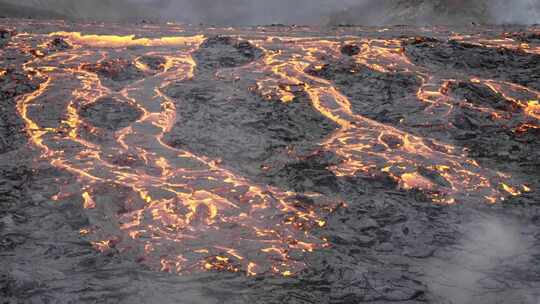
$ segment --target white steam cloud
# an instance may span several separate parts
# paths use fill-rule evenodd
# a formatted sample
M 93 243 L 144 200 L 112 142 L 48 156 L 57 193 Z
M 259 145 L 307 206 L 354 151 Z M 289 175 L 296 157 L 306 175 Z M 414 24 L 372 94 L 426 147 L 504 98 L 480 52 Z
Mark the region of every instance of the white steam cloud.
M 434 258 L 426 265 L 421 266 L 427 277 L 428 286 L 430 293 L 438 297 L 435 302 L 449 304 L 480 304 L 503 303 L 517 303 L 540 304 L 540 284 L 536 282 L 523 282 L 512 280 L 518 277 L 517 272 L 523 275 L 532 271 L 528 265 L 534 265 L 533 255 L 535 251 L 530 249 L 535 240 L 523 232 L 524 224 L 511 219 L 504 219 L 493 216 L 478 217 L 472 222 L 463 226 L 461 230 L 463 237 L 456 245 L 438 251 L 438 256 Z
M 540 0 L 494 0 L 490 6 L 491 12 L 495 20 L 495 23 L 512 24 L 540 24 Z

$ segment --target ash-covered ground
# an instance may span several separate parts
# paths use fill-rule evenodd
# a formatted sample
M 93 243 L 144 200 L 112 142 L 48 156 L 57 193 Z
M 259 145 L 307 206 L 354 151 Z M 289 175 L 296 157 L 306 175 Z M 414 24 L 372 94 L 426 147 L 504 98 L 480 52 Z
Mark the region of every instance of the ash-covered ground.
M 501 27 L 286 27 L 212 28 L 169 25 L 132 25 L 3 19 L 0 28 L 0 303 L 528 303 L 540 302 L 540 27 Z

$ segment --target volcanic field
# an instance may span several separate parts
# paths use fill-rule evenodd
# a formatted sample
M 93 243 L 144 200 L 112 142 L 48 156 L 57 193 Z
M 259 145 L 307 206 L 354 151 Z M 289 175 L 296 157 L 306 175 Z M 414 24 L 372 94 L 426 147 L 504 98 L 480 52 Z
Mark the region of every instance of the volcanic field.
M 364 27 L 342 26 L 319 28 L 284 26 L 216 28 L 177 25 L 77 23 L 4 19 L 0 20 L 0 303 L 539 303 L 540 290 L 540 28 L 511 26 L 427 27 Z

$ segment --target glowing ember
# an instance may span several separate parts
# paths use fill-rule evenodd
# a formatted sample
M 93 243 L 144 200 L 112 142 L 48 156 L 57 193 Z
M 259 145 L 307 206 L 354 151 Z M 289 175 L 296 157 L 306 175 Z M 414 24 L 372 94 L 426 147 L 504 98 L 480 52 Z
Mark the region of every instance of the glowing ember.
M 406 173 L 401 176 L 400 180 L 402 181 L 402 187 L 405 189 L 412 189 L 429 190 L 434 188 L 435 187 L 433 183 L 428 180 L 428 179 L 422 176 L 417 173 Z
M 86 209 L 92 209 L 96 207 L 95 203 L 88 192 L 83 192 L 82 196 L 84 201 L 83 203 L 83 207 Z
M 530 102 L 529 100 L 525 109 L 525 112 L 532 117 L 533 117 L 540 120 L 540 104 L 538 100 L 531 100 Z
M 504 190 L 505 191 L 509 193 L 513 196 L 517 196 L 521 194 L 521 192 L 506 184 L 502 183 L 501 185 Z

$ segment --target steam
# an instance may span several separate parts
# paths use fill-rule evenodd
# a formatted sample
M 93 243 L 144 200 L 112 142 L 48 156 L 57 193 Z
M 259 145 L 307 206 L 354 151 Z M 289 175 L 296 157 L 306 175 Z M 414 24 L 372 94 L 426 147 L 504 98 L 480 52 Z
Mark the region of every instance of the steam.
M 455 246 L 442 253 L 440 257 L 427 265 L 425 271 L 428 277 L 426 281 L 432 294 L 439 296 L 444 303 L 535 303 L 540 300 L 537 284 L 530 282 L 531 286 L 518 288 L 518 282 L 512 282 L 508 274 L 514 273 L 513 277 L 519 277 L 519 273 L 524 274 L 530 271 L 529 264 L 534 263 L 530 248 L 531 240 L 524 236 L 521 224 L 514 220 L 497 218 L 493 215 L 481 218 L 477 218 L 474 222 L 464 226 L 462 232 L 464 238 Z
M 495 19 L 495 23 L 504 24 L 540 24 L 540 1 L 536 0 L 514 0 L 510 1 L 506 0 L 494 0 L 490 7 L 491 13 Z
M 336 0 L 332 1 L 320 0 L 298 0 L 294 1 L 286 0 L 196 0 L 181 0 L 172 2 L 163 12 L 162 17 L 166 19 L 171 19 L 184 22 L 226 25 L 248 25 L 271 24 L 283 23 L 284 24 L 324 24 L 327 17 L 331 14 L 343 8 L 349 7 L 355 3 L 365 2 L 362 0 Z
M 263 25 L 277 23 L 315 25 L 340 24 L 376 25 L 399 24 L 464 24 L 477 23 L 500 24 L 540 24 L 540 0 L 480 0 L 476 1 L 456 0 L 288 0 L 114 0 L 87 0 L 83 1 L 63 0 L 0 0 L 0 5 L 5 4 L 19 6 L 21 11 L 28 10 L 29 14 L 36 10 L 52 12 L 75 19 L 96 19 L 114 21 L 145 19 L 160 21 L 175 21 L 195 24 L 199 23 L 221 25 Z
M 295 0 L 179 0 L 166 3 L 160 2 L 161 19 L 172 20 L 189 23 L 198 23 L 224 25 L 260 25 L 280 23 L 289 24 L 324 25 L 345 23 L 363 25 L 410 24 L 468 24 L 472 22 L 494 24 L 531 24 L 540 23 L 540 1 L 534 0 L 492 0 L 474 1 L 452 0 L 397 0 Z M 129 0 L 133 2 L 155 2 L 159 0 Z

